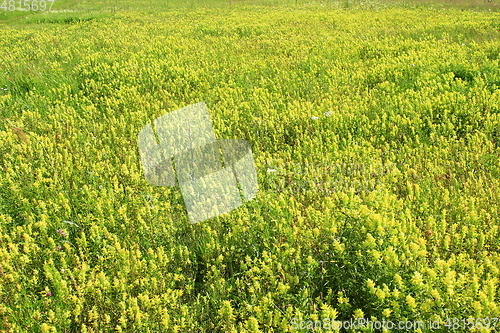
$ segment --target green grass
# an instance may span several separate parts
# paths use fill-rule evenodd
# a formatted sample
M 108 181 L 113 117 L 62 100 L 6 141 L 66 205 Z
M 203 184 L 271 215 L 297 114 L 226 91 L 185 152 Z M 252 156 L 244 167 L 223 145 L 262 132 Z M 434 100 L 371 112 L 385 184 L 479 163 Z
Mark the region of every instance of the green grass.
M 55 3 L 53 11 L 0 17 L 0 249 L 0 332 L 307 332 L 307 324 L 322 319 L 348 320 L 358 318 L 398 321 L 428 320 L 440 323 L 442 332 L 447 332 L 446 319 L 497 318 L 500 313 L 499 285 L 500 129 L 500 36 L 497 3 L 457 4 L 367 1 L 117 1 Z M 136 138 L 141 127 L 160 115 L 199 101 L 207 101 L 217 138 L 247 139 L 253 149 L 260 189 L 258 197 L 226 215 L 190 225 L 179 188 L 153 187 L 143 179 Z

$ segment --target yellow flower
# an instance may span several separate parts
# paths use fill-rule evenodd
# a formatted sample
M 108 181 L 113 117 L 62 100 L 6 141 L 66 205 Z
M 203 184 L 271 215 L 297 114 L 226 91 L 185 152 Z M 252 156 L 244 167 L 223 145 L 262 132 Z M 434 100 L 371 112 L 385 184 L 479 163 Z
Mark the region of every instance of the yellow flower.
M 407 305 L 411 308 L 410 309 L 414 310 L 417 306 L 416 301 L 412 296 L 408 295 L 406 297 L 406 301 Z
M 40 327 L 42 333 L 47 333 L 56 332 L 55 328 L 45 323 L 42 323 Z
M 358 310 L 355 310 L 353 315 L 355 319 L 356 318 L 364 318 L 364 312 L 360 309 L 356 309 Z

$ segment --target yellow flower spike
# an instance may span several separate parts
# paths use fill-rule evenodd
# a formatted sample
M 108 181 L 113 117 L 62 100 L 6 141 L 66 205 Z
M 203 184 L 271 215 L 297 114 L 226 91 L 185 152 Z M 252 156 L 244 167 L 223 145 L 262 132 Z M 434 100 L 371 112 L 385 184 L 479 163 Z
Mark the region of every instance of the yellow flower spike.
M 358 309 L 354 311 L 353 316 L 355 319 L 364 318 L 364 312 L 360 309 Z
M 45 323 L 42 323 L 40 327 L 41 331 L 41 332 L 45 333 L 49 333 L 56 332 L 55 328 Z
M 418 286 L 420 286 L 421 285 L 423 281 L 423 277 L 421 273 L 419 272 L 415 272 L 413 277 L 412 278 L 412 283 Z
M 407 295 L 405 301 L 406 299 L 406 304 L 408 305 L 411 310 L 416 310 L 417 305 L 416 302 L 415 298 L 409 295 Z
M 375 295 L 380 299 L 382 299 L 386 298 L 386 292 L 385 292 L 381 289 L 377 288 L 375 291 Z
M 371 290 L 373 290 L 375 288 L 375 284 L 373 280 L 369 279 L 367 281 L 367 287 Z

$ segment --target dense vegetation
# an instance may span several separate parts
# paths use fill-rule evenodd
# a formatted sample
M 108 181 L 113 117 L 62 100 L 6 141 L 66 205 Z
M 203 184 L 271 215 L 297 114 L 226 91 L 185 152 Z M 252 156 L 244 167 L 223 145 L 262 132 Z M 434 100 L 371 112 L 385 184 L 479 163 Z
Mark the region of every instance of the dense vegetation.
M 444 323 L 451 318 L 500 318 L 499 280 L 500 276 L 500 18 L 498 12 L 426 5 L 344 1 L 284 2 L 135 2 L 105 1 L 55 4 L 52 12 L 11 14 L 0 27 L 0 332 L 300 332 L 293 322 L 329 319 L 428 320 Z M 150 186 L 143 178 L 137 146 L 137 134 L 146 123 L 165 113 L 199 101 L 206 101 L 218 137 L 245 139 L 252 145 L 261 190 L 256 199 L 229 213 L 195 225 L 189 224 L 179 189 Z

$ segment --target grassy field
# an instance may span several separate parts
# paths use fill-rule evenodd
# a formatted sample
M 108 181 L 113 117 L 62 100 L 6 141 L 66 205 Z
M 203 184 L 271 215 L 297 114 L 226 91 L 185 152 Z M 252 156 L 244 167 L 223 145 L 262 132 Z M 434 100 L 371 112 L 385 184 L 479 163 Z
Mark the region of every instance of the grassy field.
M 287 332 L 328 331 L 331 321 L 367 320 L 392 322 L 427 321 L 440 329 L 421 328 L 420 332 L 494 332 L 500 313 L 500 23 L 499 2 L 435 3 L 334 0 L 326 1 L 205 1 L 56 1 L 51 12 L 0 12 L 0 332 Z M 203 100 L 207 103 L 217 138 L 246 139 L 252 146 L 260 188 L 257 198 L 229 213 L 197 224 L 190 224 L 179 188 L 151 186 L 143 179 L 136 136 L 144 125 L 165 113 Z M 350 331 L 380 332 L 358 328 Z

